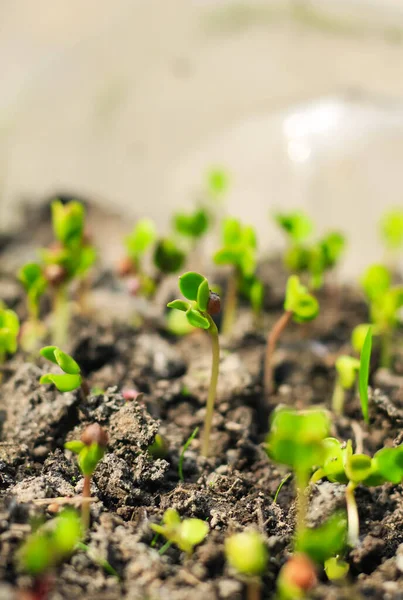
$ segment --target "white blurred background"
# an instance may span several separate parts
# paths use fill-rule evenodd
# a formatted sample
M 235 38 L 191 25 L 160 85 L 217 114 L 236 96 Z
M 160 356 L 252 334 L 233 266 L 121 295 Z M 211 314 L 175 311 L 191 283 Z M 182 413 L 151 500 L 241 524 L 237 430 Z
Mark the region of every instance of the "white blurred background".
M 7 229 L 21 217 L 20 204 L 62 191 L 84 195 L 124 215 L 128 229 L 136 217 L 146 215 L 156 219 L 162 228 L 166 227 L 173 208 L 191 206 L 211 164 L 227 169 L 232 182 L 226 209 L 258 227 L 263 249 L 277 248 L 280 239 L 269 220 L 270 209 L 303 206 L 317 220 L 319 231 L 330 227 L 345 230 L 350 242 L 343 275 L 350 277 L 381 256 L 377 231 L 379 217 L 387 206 L 403 206 L 403 0 L 113 0 L 0 0 L 0 228 Z

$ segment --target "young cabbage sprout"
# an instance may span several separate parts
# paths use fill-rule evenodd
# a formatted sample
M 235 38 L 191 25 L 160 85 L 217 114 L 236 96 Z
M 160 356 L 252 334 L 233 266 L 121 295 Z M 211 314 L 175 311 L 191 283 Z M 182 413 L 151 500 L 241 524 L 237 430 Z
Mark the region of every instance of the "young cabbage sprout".
M 282 333 L 290 321 L 293 320 L 298 323 L 308 322 L 316 318 L 319 312 L 319 305 L 317 299 L 307 291 L 307 288 L 301 284 L 298 276 L 294 275 L 288 278 L 284 306 L 284 313 L 274 325 L 268 336 L 266 350 L 265 363 L 264 382 L 266 394 L 272 393 L 274 385 L 273 374 L 272 358 L 279 339 Z
M 181 550 L 185 552 L 189 556 L 193 553 L 194 547 L 204 541 L 209 531 L 209 526 L 206 522 L 196 518 L 185 519 L 181 520 L 177 511 L 168 507 L 163 516 L 163 523 L 159 525 L 155 524 L 150 525 L 151 529 L 156 533 L 165 537 L 168 542 L 168 546 L 174 544 Z
M 255 273 L 257 265 L 257 243 L 255 231 L 251 226 L 242 226 L 238 220 L 233 218 L 226 218 L 223 223 L 223 247 L 215 253 L 213 259 L 217 265 L 227 265 L 231 266 L 231 272 L 229 276 L 225 298 L 224 315 L 222 327 L 222 331 L 226 336 L 231 332 L 236 313 L 237 303 L 237 296 L 241 288 L 246 286 L 247 291 L 251 292 L 247 286 L 247 281 L 256 281 Z M 258 289 L 256 288 L 254 293 L 260 295 L 263 288 Z M 260 297 L 257 303 L 261 304 Z
M 212 366 L 210 384 L 207 401 L 203 441 L 202 446 L 202 454 L 207 457 L 209 452 L 210 437 L 214 408 L 218 378 L 220 353 L 218 332 L 217 327 L 212 317 L 220 312 L 220 300 L 219 296 L 210 290 L 209 283 L 207 279 L 199 273 L 193 272 L 188 272 L 179 277 L 179 288 L 182 294 L 188 301 L 178 299 L 169 303 L 168 307 L 185 312 L 188 323 L 194 327 L 206 330 L 210 335 L 212 343 Z
M 74 440 L 65 443 L 64 447 L 69 450 L 78 455 L 78 465 L 84 477 L 82 512 L 82 520 L 84 531 L 88 529 L 90 521 L 90 505 L 88 500 L 91 496 L 91 478 L 98 464 L 103 457 L 105 453 L 108 441 L 108 434 L 99 424 L 94 423 L 86 427 L 81 436 L 81 440 Z
M 77 544 L 82 537 L 81 522 L 75 510 L 66 509 L 52 520 L 46 523 L 29 536 L 18 551 L 18 560 L 20 569 L 33 577 L 33 585 L 24 598 L 31 600 L 46 600 L 51 587 L 49 576 L 52 570 L 73 554 Z
M 269 455 L 275 462 L 291 467 L 294 473 L 297 502 L 296 533 L 296 540 L 299 540 L 305 529 L 305 521 L 307 506 L 306 490 L 312 469 L 323 462 L 326 450 L 325 439 L 329 435 L 330 425 L 329 416 L 323 411 L 317 410 L 295 411 L 290 409 L 280 408 L 274 411 L 269 435 L 267 439 L 267 450 Z
M 403 306 L 403 286 L 391 286 L 391 275 L 388 269 L 382 265 L 375 264 L 370 266 L 365 272 L 361 280 L 361 284 L 369 302 L 371 322 L 373 323 L 376 335 L 380 335 L 381 347 L 381 367 L 390 368 L 391 360 L 391 349 L 392 337 L 395 330 L 400 322 L 400 310 Z
M 80 367 L 74 359 L 59 348 L 55 346 L 46 346 L 40 350 L 40 355 L 60 367 L 64 374 L 53 374 L 53 373 L 42 375 L 40 379 L 40 384 L 53 384 L 61 392 L 69 392 L 79 388 L 85 398 L 88 395 L 89 389 L 87 382 L 82 379 Z
M 19 320 L 17 314 L 12 310 L 6 308 L 4 304 L 0 300 L 0 366 L 5 360 L 8 354 L 9 355 L 15 354 L 17 350 L 19 329 L 20 329 Z
M 26 293 L 26 298 L 28 319 L 21 328 L 20 340 L 22 348 L 27 351 L 32 351 L 36 349 L 38 342 L 46 335 L 46 329 L 44 325 L 40 320 L 40 300 L 47 288 L 48 283 L 43 274 L 41 266 L 36 263 L 28 263 L 19 269 L 17 276 Z
M 267 567 L 268 557 L 268 550 L 261 536 L 257 531 L 251 530 L 234 534 L 226 538 L 225 543 L 225 552 L 226 558 L 231 567 L 243 578 L 246 580 L 247 588 L 247 600 L 259 600 L 261 596 L 261 579 Z
M 345 446 L 335 438 L 327 438 L 324 443 L 325 449 L 322 462 L 316 464 L 321 466 L 312 476 L 311 481 L 315 482 L 325 477 L 332 482 L 347 484 L 346 491 L 346 497 L 348 521 L 348 541 L 351 546 L 357 546 L 359 539 L 359 518 L 355 495 L 355 489 L 360 484 L 369 487 L 379 486 L 387 482 L 396 484 L 401 482 L 403 478 L 403 445 L 392 448 L 384 448 L 375 453 L 373 458 L 366 455 L 353 453 L 351 440 Z
M 75 280 L 81 282 L 87 275 L 89 270 L 96 260 L 96 252 L 94 248 L 88 241 L 84 231 L 85 219 L 85 209 L 81 202 L 73 201 L 64 204 L 59 200 L 54 200 L 51 205 L 53 230 L 57 241 L 51 246 L 41 250 L 42 259 L 45 265 L 43 273 L 53 293 L 53 342 L 60 346 L 66 343 L 70 317 L 68 299 L 68 289 L 71 282 Z
M 332 410 L 338 415 L 342 415 L 343 413 L 345 401 L 346 391 L 352 389 L 356 382 L 358 373 L 360 366 L 360 361 L 356 358 L 346 355 L 342 355 L 337 358 L 335 365 L 337 374 L 335 386 L 332 399 Z

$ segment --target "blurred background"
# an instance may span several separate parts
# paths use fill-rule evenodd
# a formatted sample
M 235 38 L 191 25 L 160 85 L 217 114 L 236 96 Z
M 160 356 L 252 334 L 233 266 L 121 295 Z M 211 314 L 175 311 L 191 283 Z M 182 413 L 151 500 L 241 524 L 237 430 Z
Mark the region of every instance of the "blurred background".
M 378 221 L 385 208 L 402 205 L 403 127 L 403 0 L 76 0 L 0 0 L 0 227 L 3 231 L 15 226 L 24 217 L 24 205 L 58 193 L 78 194 L 98 203 L 100 209 L 117 214 L 118 232 L 112 233 L 112 220 L 100 220 L 111 261 L 122 252 L 117 240 L 122 231 L 127 232 L 140 215 L 154 218 L 161 229 L 167 228 L 173 208 L 190 208 L 202 190 L 208 169 L 215 165 L 227 170 L 230 180 L 225 210 L 257 226 L 263 251 L 277 248 L 282 240 L 268 217 L 271 209 L 303 207 L 317 221 L 319 233 L 329 227 L 344 230 L 350 241 L 342 272 L 346 278 L 353 276 L 372 260 L 380 259 Z

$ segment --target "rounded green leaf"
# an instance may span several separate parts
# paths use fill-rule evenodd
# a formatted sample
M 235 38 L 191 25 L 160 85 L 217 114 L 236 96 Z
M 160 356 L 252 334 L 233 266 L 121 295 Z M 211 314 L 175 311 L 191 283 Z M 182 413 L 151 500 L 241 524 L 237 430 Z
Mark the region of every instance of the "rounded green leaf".
M 329 558 L 338 554 L 345 549 L 347 534 L 347 521 L 345 513 L 341 511 L 331 516 L 328 520 L 318 527 L 313 529 L 305 528 L 301 531 L 296 541 L 296 549 L 301 552 L 307 555 L 314 561 L 321 564 Z
M 327 576 L 330 581 L 335 581 L 343 579 L 347 576 L 350 567 L 348 563 L 338 557 L 331 557 L 325 561 L 324 566 L 325 571 Z
M 361 353 L 369 328 L 373 327 L 371 324 L 365 323 L 356 326 L 353 330 L 351 337 L 351 343 L 353 348 L 357 353 Z
M 206 330 L 210 328 L 210 324 L 209 320 L 205 317 L 197 310 L 191 308 L 185 313 L 189 323 L 194 327 L 200 328 Z
M 49 539 L 49 535 L 37 533 L 29 537 L 21 549 L 19 555 L 20 563 L 24 571 L 25 571 L 34 576 L 38 576 L 48 570 L 52 566 L 54 557 L 53 554 L 53 549 Z
M 241 242 L 242 232 L 242 227 L 240 221 L 234 218 L 229 217 L 224 220 L 223 225 L 223 241 L 225 246 L 231 246 L 239 244 Z
M 46 346 L 39 350 L 40 355 L 44 357 L 46 359 L 55 364 L 58 364 L 55 355 L 55 350 L 58 349 L 57 346 Z
M 287 235 L 295 242 L 300 242 L 307 238 L 312 232 L 314 228 L 312 220 L 307 215 L 301 211 L 295 211 L 288 213 L 278 213 L 274 215 L 274 220 Z
M 384 448 L 380 450 L 375 454 L 373 459 L 374 463 L 374 469 L 381 474 L 384 479 L 395 484 L 401 483 L 403 478 L 403 446 L 399 446 L 394 448 Z
M 105 449 L 94 442 L 90 447 L 86 446 L 80 453 L 78 459 L 79 466 L 84 476 L 91 476 L 94 472 L 99 462 L 103 457 L 105 453 Z
M 9 330 L 10 334 L 13 336 L 17 336 L 20 328 L 19 320 L 17 315 L 14 311 L 10 309 L 6 309 L 3 313 L 3 317 L 2 321 L 3 321 L 2 327 Z
M 218 265 L 227 265 L 227 264 L 236 266 L 238 264 L 239 258 L 240 253 L 238 247 L 232 247 L 228 246 L 221 249 L 216 252 L 213 257 L 213 261 Z
M 199 286 L 197 294 L 197 303 L 200 310 L 204 312 L 207 311 L 208 304 L 210 296 L 210 293 L 209 284 L 207 280 L 205 278 Z
M 193 518 L 188 519 L 184 519 L 180 525 L 179 536 L 188 544 L 193 548 L 195 545 L 200 544 L 204 540 L 207 535 L 209 530 L 209 526 L 206 522 L 199 519 Z
M 359 483 L 364 481 L 371 474 L 372 468 L 372 460 L 369 456 L 361 454 L 353 454 L 346 462 L 345 469 L 347 476 L 349 480 L 355 483 Z
M 126 248 L 129 256 L 135 260 L 140 256 L 144 254 L 151 244 L 156 240 L 157 234 L 156 228 L 154 222 L 146 217 L 137 222 L 131 234 L 125 238 L 125 242 Z
M 198 296 L 198 292 L 199 286 L 207 279 L 200 274 L 196 272 L 188 272 L 179 277 L 179 288 L 184 297 L 192 301 L 196 301 Z
M 186 312 L 190 307 L 189 303 L 179 299 L 176 299 L 176 300 L 169 302 L 167 305 L 168 308 L 176 309 L 177 310 Z
M 58 553 L 61 557 L 68 556 L 74 551 L 76 545 L 82 536 L 82 529 L 80 517 L 74 509 L 65 509 L 55 520 L 56 522 L 53 534 L 55 547 Z
M 344 389 L 351 389 L 355 383 L 360 365 L 360 361 L 353 357 L 346 355 L 342 355 L 337 358 L 335 365 L 339 378 L 341 384 Z
M 240 574 L 248 576 L 260 576 L 265 572 L 268 560 L 268 552 L 263 540 L 259 533 L 255 531 L 246 531 L 241 533 L 235 534 L 229 537 L 225 541 L 225 555 L 230 565 Z
M 297 322 L 307 322 L 313 320 L 319 313 L 319 304 L 316 298 L 310 294 L 304 294 L 299 297 L 297 302 L 294 306 L 293 315 L 293 319 Z
M 361 284 L 366 295 L 372 301 L 382 296 L 391 286 L 391 273 L 384 265 L 378 264 L 374 264 L 367 268 L 361 279 Z
M 186 256 L 182 250 L 176 246 L 172 240 L 168 239 L 161 239 L 155 247 L 154 256 L 154 264 L 162 273 L 169 274 L 178 272 L 184 264 Z
M 169 508 L 165 511 L 165 512 L 163 516 L 163 523 L 169 527 L 175 527 L 181 523 L 179 514 L 175 509 Z
M 55 236 L 59 241 L 68 246 L 76 244 L 81 240 L 84 228 L 84 218 L 85 214 L 84 207 L 80 202 L 72 201 L 64 205 L 60 200 L 56 200 L 51 203 L 52 218 L 52 222 Z
M 80 368 L 76 361 L 71 357 L 58 348 L 54 349 L 54 355 L 57 363 L 64 372 L 68 374 L 80 374 Z
M 217 168 L 212 168 L 207 174 L 207 185 L 210 193 L 214 196 L 218 196 L 224 194 L 227 190 L 229 186 L 229 178 L 227 174 L 223 169 Z
M 381 221 L 381 234 L 386 246 L 393 250 L 397 249 L 403 245 L 403 210 L 399 208 L 386 212 Z
M 67 442 L 64 444 L 64 448 L 76 454 L 78 454 L 82 451 L 85 446 L 85 445 L 82 441 L 78 440 L 74 440 Z
M 80 375 L 70 374 L 45 374 L 40 379 L 40 384 L 53 384 L 61 392 L 67 392 L 72 391 L 80 387 L 82 380 Z
M 35 284 L 38 279 L 42 277 L 42 270 L 40 266 L 36 263 L 28 263 L 19 269 L 17 276 L 19 280 L 27 291 Z

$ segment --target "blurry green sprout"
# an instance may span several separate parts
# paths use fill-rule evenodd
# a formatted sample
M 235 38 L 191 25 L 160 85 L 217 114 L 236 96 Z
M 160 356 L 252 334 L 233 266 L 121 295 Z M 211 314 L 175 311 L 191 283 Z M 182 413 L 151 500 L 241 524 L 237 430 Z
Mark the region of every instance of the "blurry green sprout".
M 266 571 L 268 560 L 268 550 L 261 536 L 257 531 L 250 530 L 231 535 L 225 539 L 225 555 L 227 560 L 230 565 L 237 573 L 245 578 L 248 586 L 248 598 L 258 599 L 260 596 L 261 578 Z
M 208 331 L 211 337 L 212 343 L 212 367 L 210 383 L 206 408 L 206 412 L 204 432 L 202 447 L 202 454 L 207 457 L 209 450 L 209 444 L 212 421 L 214 412 L 214 408 L 219 369 L 219 360 L 220 354 L 218 332 L 217 327 L 211 316 L 220 313 L 220 300 L 219 296 L 211 291 L 208 281 L 205 277 L 198 273 L 194 272 L 188 272 L 179 277 L 179 288 L 186 300 L 178 299 L 169 303 L 167 307 L 179 310 L 185 313 L 188 323 L 194 327 Z
M 365 272 L 361 280 L 361 284 L 369 302 L 370 310 L 370 317 L 373 324 L 376 335 L 380 336 L 381 350 L 381 366 L 389 369 L 391 361 L 391 346 L 393 334 L 400 322 L 400 310 L 403 306 L 403 286 L 397 286 L 391 287 L 391 275 L 388 269 L 382 265 L 371 265 Z
M 324 280 L 325 273 L 335 267 L 339 261 L 345 249 L 346 242 L 344 236 L 338 232 L 331 232 L 312 246 L 309 250 L 306 269 L 311 277 L 311 288 L 318 289 L 322 287 Z
M 46 374 L 41 376 L 40 381 L 41 384 L 53 384 L 61 392 L 68 392 L 80 388 L 82 383 L 81 370 L 76 361 L 70 356 L 55 346 L 46 346 L 40 350 L 40 355 L 60 367 L 64 374 Z
M 46 523 L 30 535 L 18 551 L 18 559 L 21 570 L 33 576 L 38 581 L 49 573 L 53 569 L 72 555 L 78 542 L 79 542 L 82 536 L 82 532 L 80 520 L 76 512 L 71 509 L 66 509 L 51 521 Z
M 350 569 L 349 564 L 338 556 L 336 556 L 327 559 L 324 564 L 325 573 L 330 581 L 338 581 L 344 579 L 347 575 Z
M 347 485 L 346 490 L 346 496 L 348 520 L 348 539 L 351 546 L 357 545 L 359 538 L 359 518 L 355 495 L 355 489 L 359 484 L 369 487 L 379 486 L 387 482 L 400 483 L 403 478 L 403 445 L 392 448 L 384 448 L 375 453 L 373 458 L 363 454 L 353 454 L 351 440 L 345 446 L 335 438 L 326 438 L 325 443 L 325 451 L 322 462 L 316 462 L 320 467 L 313 475 L 311 481 L 315 482 L 325 476 L 329 481 Z
M 163 518 L 163 524 L 159 525 L 155 524 L 150 525 L 151 529 L 156 533 L 165 537 L 171 544 L 175 544 L 181 550 L 185 552 L 189 555 L 193 554 L 194 547 L 204 541 L 209 531 L 209 527 L 207 523 L 199 519 L 193 518 L 185 519 L 181 521 L 180 517 L 177 511 L 169 507 L 165 512 Z
M 237 297 L 239 290 L 246 286 L 249 296 L 252 290 L 247 287 L 247 280 L 252 282 L 257 281 L 255 273 L 257 265 L 257 241 L 254 228 L 250 226 L 243 226 L 238 219 L 230 218 L 226 218 L 223 223 L 223 246 L 214 254 L 213 259 L 216 265 L 229 265 L 231 268 L 225 299 L 224 316 L 222 328 L 223 333 L 227 334 L 231 331 L 235 317 L 237 302 Z M 254 300 L 255 304 L 261 304 L 261 299 L 256 296 L 261 294 L 263 287 L 254 290 L 255 297 Z M 252 296 L 249 297 L 252 302 Z
M 12 310 L 6 308 L 4 304 L 0 300 L 0 364 L 3 363 L 8 355 L 16 354 L 17 349 L 19 328 L 20 330 L 19 320 L 17 314 Z
M 18 270 L 17 277 L 24 288 L 26 294 L 28 321 L 24 323 L 21 332 L 21 345 L 25 350 L 30 351 L 35 349 L 39 340 L 43 338 L 46 332 L 46 327 L 39 321 L 40 307 L 40 300 L 47 288 L 48 283 L 39 264 L 35 263 L 28 263 Z
M 368 328 L 365 339 L 363 344 L 360 358 L 359 377 L 359 393 L 362 412 L 364 421 L 369 425 L 369 406 L 368 387 L 370 367 L 372 344 L 372 328 Z
M 91 495 L 91 478 L 98 464 L 103 457 L 105 453 L 108 441 L 108 434 L 99 424 L 94 423 L 86 427 L 79 440 L 74 440 L 65 443 L 64 447 L 74 453 L 78 455 L 78 465 L 84 477 L 82 513 L 82 520 L 84 531 L 88 529 L 90 518 L 90 508 L 88 500 Z
M 340 511 L 330 516 L 321 526 L 314 528 L 304 528 L 296 542 L 296 552 L 302 552 L 308 556 L 316 563 L 323 564 L 329 559 L 343 552 L 347 543 L 347 519 L 344 511 Z
M 227 191 L 229 187 L 229 177 L 227 173 L 221 168 L 216 167 L 209 170 L 206 177 L 207 181 L 207 188 L 209 193 L 212 198 L 217 199 L 222 197 Z
M 403 246 L 403 210 L 398 208 L 387 212 L 383 217 L 380 225 L 382 238 L 386 246 L 390 250 L 397 250 Z
M 186 257 L 185 253 L 177 246 L 173 240 L 165 238 L 158 241 L 154 251 L 153 261 L 157 269 L 164 275 L 176 273 L 183 267 Z
M 271 428 L 267 440 L 267 448 L 269 456 L 276 462 L 290 467 L 294 471 L 297 502 L 296 540 L 300 539 L 305 528 L 306 508 L 306 490 L 312 469 L 317 465 L 322 464 L 326 454 L 325 438 L 329 435 L 330 425 L 329 417 L 324 411 L 316 410 L 296 411 L 279 407 L 274 413 L 271 424 Z
M 374 326 L 368 323 L 364 323 L 356 326 L 353 330 L 351 337 L 351 344 L 355 352 L 359 354 L 362 350 L 368 330 L 371 329 L 374 333 Z
M 351 390 L 355 385 L 360 365 L 360 361 L 356 358 L 346 355 L 342 355 L 337 358 L 335 365 L 337 374 L 335 386 L 332 399 L 332 407 L 334 412 L 339 415 L 343 414 L 346 392 L 347 390 Z
M 308 322 L 316 318 L 319 312 L 319 306 L 318 302 L 314 296 L 308 292 L 307 288 L 301 284 L 298 276 L 293 275 L 288 278 L 284 306 L 284 313 L 274 325 L 268 335 L 265 360 L 265 387 L 266 393 L 271 393 L 274 387 L 273 374 L 272 358 L 279 339 L 282 333 L 290 321 L 293 320 L 298 323 Z
M 181 235 L 191 239 L 195 242 L 199 240 L 208 230 L 210 225 L 210 218 L 208 212 L 204 208 L 199 208 L 191 213 L 176 213 L 173 217 L 173 227 L 176 232 Z
M 306 240 L 310 236 L 314 229 L 314 226 L 312 221 L 306 214 L 301 211 L 292 211 L 294 212 L 282 213 L 274 213 L 273 218 L 276 223 L 286 235 L 289 240 L 293 243 L 298 244 Z
M 158 433 L 155 435 L 154 442 L 146 449 L 149 453 L 154 459 L 165 458 L 168 454 L 169 449 L 169 445 L 165 437 Z
M 125 245 L 127 254 L 133 265 L 134 272 L 138 273 L 142 271 L 142 266 L 141 262 L 144 255 L 157 238 L 157 234 L 155 226 L 152 220 L 145 218 L 139 220 L 130 234 L 125 239 Z

